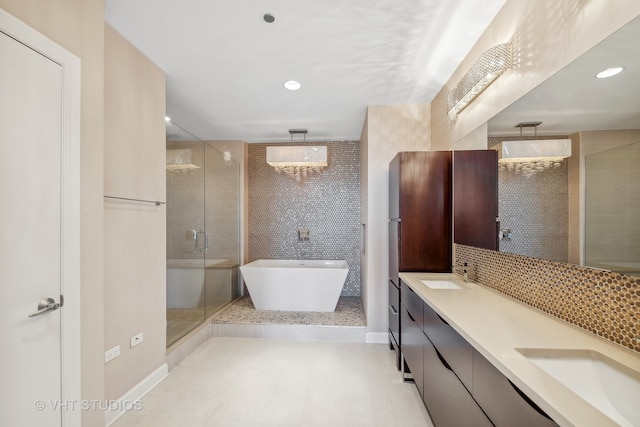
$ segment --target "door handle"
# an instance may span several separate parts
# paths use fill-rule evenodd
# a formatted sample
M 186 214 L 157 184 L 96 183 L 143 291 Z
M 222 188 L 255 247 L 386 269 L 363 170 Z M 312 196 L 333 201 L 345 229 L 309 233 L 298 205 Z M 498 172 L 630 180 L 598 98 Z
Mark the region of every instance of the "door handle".
M 207 252 L 208 250 L 208 232 L 204 231 L 199 231 L 196 233 L 195 244 L 195 249 L 200 252 Z M 200 247 L 199 244 L 200 240 L 199 236 L 201 235 L 205 236 L 204 237 L 204 247 Z
M 29 315 L 29 318 L 35 317 L 41 315 L 50 311 L 55 311 L 61 307 L 61 303 L 56 303 L 53 298 L 43 298 L 39 303 L 37 307 L 38 311 Z

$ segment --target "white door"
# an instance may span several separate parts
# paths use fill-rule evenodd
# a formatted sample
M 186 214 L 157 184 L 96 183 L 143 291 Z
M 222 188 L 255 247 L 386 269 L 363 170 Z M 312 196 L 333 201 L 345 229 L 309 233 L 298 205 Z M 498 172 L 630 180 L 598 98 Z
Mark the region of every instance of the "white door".
M 0 341 L 0 426 L 60 426 L 66 418 L 65 411 L 80 410 L 69 407 L 80 403 L 63 401 L 61 322 L 64 308 L 57 308 L 61 301 L 65 269 L 62 259 L 65 246 L 63 230 L 65 223 L 63 189 L 63 137 L 65 120 L 63 116 L 63 66 L 6 34 L 0 26 L 0 319 L 1 330 Z

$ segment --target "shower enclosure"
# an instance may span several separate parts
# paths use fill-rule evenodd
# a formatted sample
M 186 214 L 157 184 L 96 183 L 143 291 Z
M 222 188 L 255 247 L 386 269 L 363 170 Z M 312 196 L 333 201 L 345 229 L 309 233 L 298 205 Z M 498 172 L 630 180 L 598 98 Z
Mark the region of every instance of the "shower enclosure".
M 209 316 L 239 295 L 238 269 L 240 248 L 240 223 L 239 200 L 240 196 L 239 165 L 231 156 L 216 149 L 210 143 L 199 140 L 178 127 L 169 123 L 167 127 L 167 285 L 167 346 L 170 346 L 206 320 Z

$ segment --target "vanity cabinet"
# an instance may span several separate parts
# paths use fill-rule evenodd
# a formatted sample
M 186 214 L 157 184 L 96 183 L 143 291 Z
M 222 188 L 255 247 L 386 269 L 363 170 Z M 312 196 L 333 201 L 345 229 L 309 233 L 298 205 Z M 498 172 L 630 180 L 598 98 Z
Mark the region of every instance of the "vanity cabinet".
M 389 341 L 390 349 L 395 351 L 396 357 L 396 367 L 399 371 L 401 368 L 400 341 L 401 343 L 400 330 L 400 325 L 401 321 L 400 316 L 400 307 L 401 303 L 400 298 L 400 288 L 389 279 L 388 286 L 388 296 L 389 302 L 388 306 L 389 334 Z
M 497 427 L 506 426 L 533 427 L 546 427 L 557 426 L 557 424 L 483 356 L 474 349 L 473 354 L 473 385 L 472 392 L 475 399 Z
M 424 398 L 423 348 L 428 344 L 428 339 L 424 334 L 422 326 L 423 302 L 421 298 L 409 287 L 405 283 L 401 281 L 401 296 L 402 300 L 401 309 L 401 330 L 402 352 L 403 362 L 410 371 L 420 395 Z
M 435 427 L 449 427 L 469 426 L 480 427 L 493 425 L 465 387 L 460 381 L 456 373 L 431 342 L 427 341 L 423 351 L 424 368 L 424 391 L 423 400 Z
M 543 427 L 558 426 L 547 415 L 481 354 L 409 286 L 401 280 L 400 296 L 402 355 L 402 361 L 412 373 L 415 383 L 433 422 L 436 427 L 481 426 L 510 427 L 515 425 L 529 427 Z
M 471 391 L 472 385 L 472 355 L 473 347 L 428 305 L 423 303 L 424 331 L 438 351 L 444 358 L 455 372 L 457 376 L 467 389 Z

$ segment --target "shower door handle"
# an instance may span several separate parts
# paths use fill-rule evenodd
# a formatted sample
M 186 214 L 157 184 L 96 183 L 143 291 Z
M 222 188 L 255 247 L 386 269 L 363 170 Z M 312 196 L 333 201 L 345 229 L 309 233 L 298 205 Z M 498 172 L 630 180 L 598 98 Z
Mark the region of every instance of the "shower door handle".
M 208 233 L 205 231 L 198 231 L 196 235 L 195 244 L 195 249 L 200 252 L 207 252 L 208 248 Z M 204 235 L 204 247 L 201 248 L 199 244 L 200 242 L 200 235 Z

